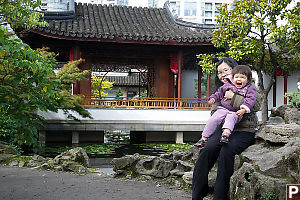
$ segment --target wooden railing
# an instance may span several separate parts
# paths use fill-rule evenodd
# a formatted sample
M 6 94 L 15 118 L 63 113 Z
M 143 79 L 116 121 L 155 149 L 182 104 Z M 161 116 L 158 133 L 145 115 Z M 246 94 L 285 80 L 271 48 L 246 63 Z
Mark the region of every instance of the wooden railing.
M 84 103 L 83 102 L 84 107 L 89 108 L 135 108 L 140 109 L 138 108 L 147 109 L 208 109 L 210 108 L 207 103 L 207 99 L 203 99 L 181 98 L 182 99 L 174 98 L 151 98 L 141 97 L 137 98 L 115 97 L 101 97 L 103 98 L 86 97 Z

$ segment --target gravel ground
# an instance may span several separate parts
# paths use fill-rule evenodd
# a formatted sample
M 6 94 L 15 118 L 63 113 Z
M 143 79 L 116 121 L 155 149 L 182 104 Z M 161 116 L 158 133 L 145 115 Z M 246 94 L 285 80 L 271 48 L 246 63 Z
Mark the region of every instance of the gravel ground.
M 20 199 L 24 200 L 31 199 L 54 200 L 78 200 L 97 200 L 147 200 L 157 199 L 166 200 L 191 200 L 191 195 L 183 190 L 179 190 L 173 187 L 165 185 L 161 185 L 153 181 L 148 181 L 146 182 L 113 178 L 102 173 L 92 173 L 85 175 L 79 175 L 62 172 L 43 171 L 29 168 L 21 168 L 0 166 L 0 199 L 6 200 L 13 199 L 13 200 Z

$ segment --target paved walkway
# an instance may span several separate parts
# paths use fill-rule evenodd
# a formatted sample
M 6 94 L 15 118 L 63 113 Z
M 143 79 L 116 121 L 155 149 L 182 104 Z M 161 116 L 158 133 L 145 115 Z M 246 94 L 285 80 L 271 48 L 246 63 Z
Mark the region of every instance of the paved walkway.
M 20 168 L 0 166 L 0 199 L 7 200 L 11 199 L 15 200 L 19 199 L 26 200 L 31 199 L 54 200 L 125 200 L 154 200 L 158 199 L 163 200 L 191 200 L 191 194 L 167 185 L 158 185 L 158 183 L 152 182 L 145 182 L 113 178 L 99 173 L 93 173 L 85 175 L 78 175 L 67 173 L 61 173 L 49 171 L 44 171 L 28 168 Z

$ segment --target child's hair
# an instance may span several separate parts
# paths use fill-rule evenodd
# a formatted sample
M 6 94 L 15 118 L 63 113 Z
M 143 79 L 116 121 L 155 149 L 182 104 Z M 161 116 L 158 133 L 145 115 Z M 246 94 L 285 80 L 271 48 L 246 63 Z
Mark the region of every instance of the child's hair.
M 232 76 L 234 76 L 236 74 L 242 74 L 246 76 L 248 80 L 248 82 L 251 82 L 252 78 L 252 73 L 250 68 L 246 65 L 237 65 L 237 66 L 233 68 L 232 72 Z

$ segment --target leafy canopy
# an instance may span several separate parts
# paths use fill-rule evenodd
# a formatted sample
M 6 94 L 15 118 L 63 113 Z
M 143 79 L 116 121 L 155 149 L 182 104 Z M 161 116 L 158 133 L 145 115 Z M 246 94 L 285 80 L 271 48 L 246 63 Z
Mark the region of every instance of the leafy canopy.
M 69 110 L 77 111 L 82 117 L 92 117 L 80 104 L 82 100 L 79 96 L 71 95 L 71 88 L 70 84 L 75 80 L 81 80 L 90 72 L 86 71 L 80 72 L 77 66 L 82 62 L 82 60 L 71 62 L 65 65 L 56 76 L 53 69 L 56 64 L 55 55 L 46 49 L 33 50 L 14 35 L 14 32 L 8 32 L 5 25 L 7 21 L 13 28 L 32 28 L 45 25 L 45 22 L 39 22 L 40 13 L 34 10 L 39 7 L 41 1 L 23 0 L 14 1 L 12 0 L 0 0 L 0 14 L 6 22 L 2 21 L 0 25 L 0 93 L 0 140 L 4 140 L 15 144 L 32 146 L 36 151 L 40 145 L 37 141 L 38 135 L 37 131 L 44 120 L 38 115 L 38 111 L 52 111 L 56 112 L 59 109 L 63 109 L 67 114 Z M 69 117 L 74 118 L 71 114 Z
M 291 8 L 288 6 L 293 0 L 248 0 L 246 1 L 236 1 L 234 8 L 232 10 L 228 10 L 226 5 L 218 8 L 220 14 L 218 17 L 219 28 L 215 30 L 212 38 L 212 42 L 215 47 L 226 50 L 215 55 L 203 54 L 196 55 L 200 60 L 199 64 L 202 66 L 204 71 L 210 73 L 216 71 L 212 61 L 214 57 L 221 58 L 226 56 L 230 56 L 238 61 L 241 60 L 253 66 L 255 70 L 259 70 L 272 71 L 279 68 L 290 70 L 299 67 L 299 51 L 300 47 L 299 43 L 300 37 L 300 3 Z

